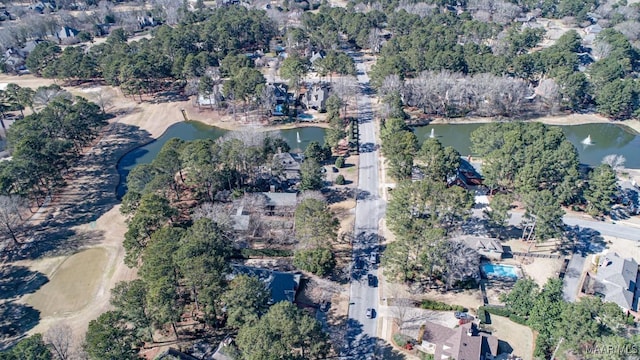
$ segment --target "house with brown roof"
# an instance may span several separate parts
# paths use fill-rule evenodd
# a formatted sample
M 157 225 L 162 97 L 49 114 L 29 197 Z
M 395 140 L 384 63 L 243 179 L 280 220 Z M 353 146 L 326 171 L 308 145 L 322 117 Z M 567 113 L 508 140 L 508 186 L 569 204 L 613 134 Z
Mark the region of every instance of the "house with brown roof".
M 422 342 L 420 347 L 422 351 L 434 355 L 434 359 L 439 360 L 493 360 L 498 354 L 498 339 L 494 336 L 484 333 L 479 332 L 473 323 L 467 323 L 453 329 L 431 322 L 427 322 L 421 327 L 422 337 Z

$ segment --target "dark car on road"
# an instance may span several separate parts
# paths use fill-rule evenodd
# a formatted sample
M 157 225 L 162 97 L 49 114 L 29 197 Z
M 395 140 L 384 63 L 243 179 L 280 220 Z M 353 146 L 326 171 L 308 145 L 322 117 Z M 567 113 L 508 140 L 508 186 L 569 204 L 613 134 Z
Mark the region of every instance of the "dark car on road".
M 366 317 L 370 319 L 375 318 L 375 310 L 371 308 L 367 308 L 366 311 Z
M 377 285 L 377 278 L 375 275 L 369 274 L 367 275 L 368 285 L 370 287 L 376 287 Z

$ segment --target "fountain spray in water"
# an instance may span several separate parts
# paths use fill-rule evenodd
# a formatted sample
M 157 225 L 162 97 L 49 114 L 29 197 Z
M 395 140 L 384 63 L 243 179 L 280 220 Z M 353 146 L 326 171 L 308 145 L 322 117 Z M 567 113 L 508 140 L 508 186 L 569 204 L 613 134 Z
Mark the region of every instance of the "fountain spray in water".
M 301 139 L 299 133 L 300 132 L 296 132 L 297 138 L 297 143 L 301 143 Z
M 591 145 L 593 144 L 591 138 L 589 134 L 586 138 L 581 141 L 582 144 L 587 145 Z
M 434 128 L 433 129 L 432 127 L 431 132 L 429 136 L 430 138 L 434 138 L 435 137 Z

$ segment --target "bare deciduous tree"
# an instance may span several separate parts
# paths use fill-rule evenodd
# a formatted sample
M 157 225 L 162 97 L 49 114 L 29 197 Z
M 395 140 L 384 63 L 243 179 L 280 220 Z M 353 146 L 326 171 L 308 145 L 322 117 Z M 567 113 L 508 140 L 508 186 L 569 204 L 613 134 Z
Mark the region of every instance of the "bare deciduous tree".
M 321 201 L 326 203 L 327 202 L 325 197 L 320 191 L 310 190 L 306 190 L 308 191 L 303 191 L 298 198 L 298 202 L 301 202 L 307 199 L 313 199 Z
M 0 230 L 7 236 L 9 236 L 15 245 L 20 244 L 17 237 L 19 229 L 23 221 L 21 213 L 27 206 L 27 202 L 24 198 L 17 196 L 10 196 L 0 195 Z
M 248 147 L 257 146 L 263 146 L 264 142 L 268 135 L 266 132 L 262 131 L 252 128 L 244 128 L 246 129 L 231 131 L 227 132 L 224 137 L 224 140 L 228 140 L 235 139 L 240 140 L 244 145 Z
M 33 98 L 34 108 L 39 108 L 44 107 L 50 102 L 59 97 L 71 100 L 72 98 L 72 94 L 56 85 L 50 86 L 43 86 L 38 88 L 35 93 Z
M 397 74 L 393 74 L 386 76 L 383 80 L 382 84 L 380 87 L 379 92 L 380 98 L 384 98 L 388 95 L 396 92 L 402 94 L 404 90 L 404 83 Z
M 636 41 L 636 40 L 640 39 L 640 22 L 636 21 L 626 21 L 621 23 L 614 26 L 615 29 L 619 31 L 624 35 L 632 42 Z
M 421 17 L 425 17 L 429 16 L 433 14 L 437 8 L 436 4 L 419 3 L 415 3 L 408 1 L 402 0 L 396 10 L 404 10 L 411 14 L 417 15 Z
M 193 210 L 192 217 L 194 221 L 202 218 L 206 218 L 211 220 L 218 224 L 221 228 L 229 230 L 233 227 L 233 221 L 230 215 L 230 211 L 227 206 L 221 203 L 211 203 L 207 202 L 202 204 Z
M 626 159 L 624 156 L 616 154 L 611 154 L 606 156 L 605 156 L 602 161 L 603 164 L 607 164 L 615 171 L 620 171 L 624 169 L 624 165 L 626 161 Z
M 370 49 L 371 52 L 375 54 L 379 53 L 381 48 L 382 42 L 380 29 L 376 28 L 372 28 L 369 33 L 368 40 L 368 45 Z
M 56 358 L 60 360 L 73 359 L 73 352 L 74 336 L 71 327 L 65 323 L 57 323 L 47 330 L 43 337 L 44 342 L 51 347 Z
M 114 90 L 108 87 L 102 86 L 96 91 L 91 93 L 90 97 L 92 101 L 98 105 L 101 109 L 103 113 L 106 113 L 106 109 L 112 105 L 113 105 L 113 100 L 115 96 Z
M 500 1 L 496 1 L 493 14 L 493 21 L 500 24 L 507 24 L 514 20 L 522 11 L 520 7 L 515 4 L 507 2 Z
M 536 88 L 535 93 L 538 98 L 538 101 L 540 105 L 545 107 L 552 115 L 558 110 L 560 104 L 561 98 L 560 88 L 553 79 L 546 78 L 542 80 Z
M 401 333 L 404 325 L 410 317 L 413 305 L 411 299 L 405 298 L 394 298 L 393 304 L 390 308 L 393 316 L 393 320 Z
M 593 44 L 592 49 L 592 55 L 596 61 L 606 58 L 611 53 L 612 49 L 612 47 L 608 42 L 604 41 L 597 41 Z
M 479 275 L 480 255 L 476 250 L 471 248 L 462 242 L 456 241 L 449 242 L 449 250 L 445 253 L 446 267 L 444 274 L 446 288 L 449 289 L 457 282 L 469 279 L 477 279 Z
M 347 109 L 350 101 L 356 97 L 358 91 L 357 86 L 357 79 L 353 76 L 339 76 L 332 79 L 332 90 L 336 95 L 342 101 L 343 107 L 343 117 L 347 117 Z

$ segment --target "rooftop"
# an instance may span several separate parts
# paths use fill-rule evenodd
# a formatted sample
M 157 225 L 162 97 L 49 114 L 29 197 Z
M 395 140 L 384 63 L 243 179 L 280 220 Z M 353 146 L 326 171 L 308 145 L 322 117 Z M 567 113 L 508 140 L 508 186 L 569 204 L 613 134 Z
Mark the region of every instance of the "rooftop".
M 243 274 L 256 277 L 261 280 L 270 291 L 271 295 L 270 303 L 274 304 L 281 301 L 285 301 L 294 302 L 301 278 L 301 274 L 286 272 L 282 272 L 261 268 L 257 268 L 240 265 L 232 265 L 233 271 L 232 277 L 239 274 Z
M 603 294 L 605 301 L 614 302 L 625 309 L 634 310 L 637 308 L 636 293 L 636 283 L 638 275 L 638 263 L 633 259 L 625 259 L 621 257 L 616 253 L 610 253 L 600 256 L 596 277 L 596 281 L 600 284 L 598 292 Z
M 478 332 L 474 324 L 470 323 L 464 324 L 456 328 L 452 329 L 427 321 L 424 326 L 424 333 L 422 341 L 435 345 L 434 353 L 436 359 L 476 360 L 485 359 L 487 355 L 498 356 L 498 339 L 494 336 L 487 334 Z
M 276 207 L 295 207 L 297 203 L 297 193 L 288 193 L 266 192 L 261 192 L 266 198 L 266 205 Z

